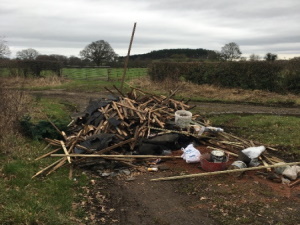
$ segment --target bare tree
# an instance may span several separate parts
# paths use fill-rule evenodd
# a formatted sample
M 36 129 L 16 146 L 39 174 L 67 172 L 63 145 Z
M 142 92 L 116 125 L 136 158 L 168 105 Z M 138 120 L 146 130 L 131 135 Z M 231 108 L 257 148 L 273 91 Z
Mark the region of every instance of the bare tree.
M 8 57 L 11 53 L 11 52 L 7 44 L 6 45 L 6 41 L 1 37 L 0 38 L 0 58 L 3 58 Z
M 249 57 L 249 61 L 259 61 L 261 58 L 259 55 L 251 54 Z
M 239 46 L 234 42 L 230 42 L 232 43 L 225 44 L 225 45 L 221 50 L 221 58 L 224 60 L 229 61 L 233 61 L 234 59 L 238 59 L 240 58 L 242 53 L 239 48 Z
M 26 49 L 19 51 L 16 53 L 17 59 L 24 60 L 35 60 L 39 54 L 38 51 L 34 50 L 36 49 L 28 48 L 30 49 Z
M 81 52 L 80 50 L 80 55 L 83 59 L 87 59 L 93 62 L 98 66 L 102 65 L 105 63 L 112 62 L 116 60 L 117 56 L 113 49 L 108 42 L 107 42 L 103 40 L 99 40 L 94 42 L 93 42 L 85 47 Z

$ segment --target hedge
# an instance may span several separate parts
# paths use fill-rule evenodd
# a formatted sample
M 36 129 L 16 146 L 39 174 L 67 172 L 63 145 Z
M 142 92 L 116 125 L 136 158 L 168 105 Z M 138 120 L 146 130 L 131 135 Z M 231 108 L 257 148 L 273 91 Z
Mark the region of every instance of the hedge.
M 10 75 L 20 76 L 24 76 L 26 77 L 30 75 L 37 76 L 35 77 L 39 77 L 41 76 L 41 72 L 45 70 L 49 70 L 52 71 L 58 75 L 61 75 L 61 70 L 62 66 L 60 62 L 52 61 L 29 60 L 28 60 L 6 60 L 0 62 L 0 67 L 5 68 L 9 70 Z
M 149 75 L 152 81 L 162 81 L 166 79 L 171 79 L 177 81 L 182 78 L 197 84 L 210 84 L 225 87 L 249 89 L 257 89 L 281 92 L 289 91 L 299 93 L 300 91 L 300 61 L 277 61 L 275 62 L 259 61 L 253 62 L 212 62 L 190 63 L 152 63 L 149 68 Z

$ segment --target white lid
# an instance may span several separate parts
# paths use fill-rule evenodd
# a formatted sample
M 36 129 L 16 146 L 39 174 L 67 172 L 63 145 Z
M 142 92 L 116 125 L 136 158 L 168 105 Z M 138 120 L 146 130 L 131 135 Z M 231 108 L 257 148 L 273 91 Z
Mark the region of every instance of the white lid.
M 224 156 L 225 154 L 223 151 L 219 150 L 213 150 L 211 153 L 212 155 L 217 156 Z

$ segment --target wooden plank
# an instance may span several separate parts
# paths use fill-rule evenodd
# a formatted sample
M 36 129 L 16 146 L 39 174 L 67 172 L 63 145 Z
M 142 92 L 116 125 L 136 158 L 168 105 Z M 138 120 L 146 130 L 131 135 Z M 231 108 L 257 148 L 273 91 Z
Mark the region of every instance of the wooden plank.
M 69 154 L 63 141 L 60 141 L 62 147 L 66 155 L 70 155 Z M 70 164 L 71 162 L 71 160 L 69 156 L 67 156 L 67 159 Z
M 47 176 L 54 172 L 55 171 L 59 168 L 63 166 L 67 160 L 67 158 L 63 158 L 63 160 L 54 166 L 46 175 Z
M 66 156 L 73 157 L 77 157 L 94 158 L 154 158 L 175 159 L 179 159 L 182 157 L 180 156 L 172 156 L 154 155 L 108 155 L 90 154 L 76 154 L 75 153 L 67 155 L 63 154 L 51 154 L 52 157 L 68 157 Z
M 157 124 L 162 128 L 164 128 L 164 123 L 159 120 L 156 115 L 153 115 L 153 117 Z
M 118 147 L 122 146 L 135 140 L 136 139 L 133 138 L 126 140 L 114 145 L 108 147 L 97 152 L 98 155 L 100 155 L 109 151 Z
M 36 161 L 46 157 L 56 152 L 62 148 L 57 148 L 55 149 L 54 150 L 47 153 L 41 156 L 40 156 L 34 160 Z
M 73 178 L 73 167 L 71 164 L 69 172 L 69 180 L 72 180 Z
M 62 158 L 54 162 L 50 165 L 44 168 L 31 177 L 31 179 L 32 179 L 46 171 L 55 165 L 59 163 L 64 159 Z
M 257 170 L 269 168 L 273 168 L 285 166 L 290 165 L 296 165 L 300 164 L 300 162 L 292 162 L 290 163 L 286 163 L 278 165 L 274 165 L 264 166 L 254 167 L 239 169 L 228 170 L 211 172 L 204 173 L 190 174 L 191 175 L 176 176 L 163 178 L 151 179 L 151 181 L 155 181 L 170 180 L 185 179 L 183 178 L 199 177 L 206 176 L 223 174 L 241 172 L 255 170 Z
M 145 112 L 134 107 L 134 106 L 131 102 L 130 106 L 117 102 L 116 103 L 117 105 L 128 108 L 134 111 L 142 113 L 146 113 Z
M 113 103 L 112 107 L 115 109 L 118 114 L 119 118 L 122 120 L 124 120 L 124 118 L 120 111 L 119 110 L 117 105 L 116 102 L 113 101 L 112 103 Z
M 136 109 L 131 101 L 128 101 L 128 103 L 131 107 L 135 109 L 136 110 L 134 110 L 136 114 L 137 114 L 141 121 L 141 123 L 145 120 L 146 120 L 145 116 L 142 116 L 139 111 L 141 111 Z M 142 113 L 146 113 L 144 112 L 142 111 Z M 131 110 L 133 110 L 132 108 Z

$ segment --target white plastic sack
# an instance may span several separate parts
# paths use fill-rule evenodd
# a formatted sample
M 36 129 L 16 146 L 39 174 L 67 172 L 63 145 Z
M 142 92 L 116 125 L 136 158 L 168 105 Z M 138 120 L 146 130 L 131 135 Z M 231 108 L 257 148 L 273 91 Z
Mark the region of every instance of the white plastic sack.
M 256 147 L 250 147 L 243 150 L 242 151 L 243 153 L 251 159 L 258 158 L 261 154 L 266 149 L 265 146 L 260 146 Z
M 200 162 L 200 158 L 201 154 L 199 150 L 194 147 L 193 144 L 189 144 L 184 150 L 184 148 L 180 149 L 183 151 L 183 155 L 182 153 L 181 158 L 183 158 L 186 162 L 187 163 L 195 163 Z

